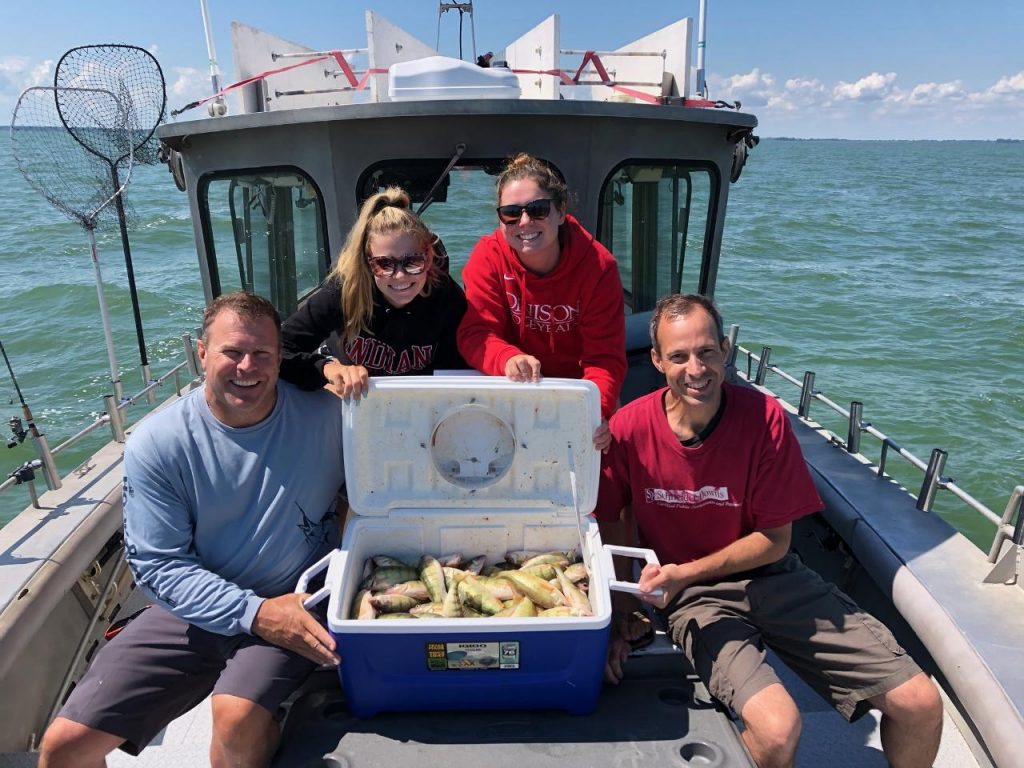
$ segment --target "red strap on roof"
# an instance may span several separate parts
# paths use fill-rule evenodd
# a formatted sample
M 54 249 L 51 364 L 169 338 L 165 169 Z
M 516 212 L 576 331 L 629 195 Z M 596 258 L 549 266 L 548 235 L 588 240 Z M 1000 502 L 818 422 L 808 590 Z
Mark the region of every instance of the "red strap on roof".
M 271 76 L 302 67 L 332 59 L 336 62 L 351 87 L 355 90 L 364 90 L 371 75 L 387 73 L 387 69 L 368 69 L 358 81 L 353 70 L 340 50 L 333 50 L 319 56 L 286 66 L 262 72 L 227 86 L 214 94 L 191 103 L 177 110 L 170 112 L 172 117 L 216 99 L 233 90 Z

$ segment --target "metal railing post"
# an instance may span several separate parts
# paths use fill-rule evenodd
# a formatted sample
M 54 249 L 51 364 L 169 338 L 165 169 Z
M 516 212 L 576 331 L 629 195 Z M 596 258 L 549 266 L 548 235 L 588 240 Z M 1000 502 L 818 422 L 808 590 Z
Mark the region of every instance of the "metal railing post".
M 801 418 L 807 419 L 809 415 L 809 410 L 812 397 L 815 378 L 815 373 L 807 370 L 804 374 L 798 410 L 798 413 Z
M 862 401 L 851 401 L 850 410 L 847 443 L 847 449 L 848 453 L 855 454 L 860 452 L 860 443 L 863 406 Z
M 924 511 L 931 511 L 934 500 L 947 457 L 947 452 L 938 448 L 932 450 L 919 495 L 916 504 L 917 509 Z

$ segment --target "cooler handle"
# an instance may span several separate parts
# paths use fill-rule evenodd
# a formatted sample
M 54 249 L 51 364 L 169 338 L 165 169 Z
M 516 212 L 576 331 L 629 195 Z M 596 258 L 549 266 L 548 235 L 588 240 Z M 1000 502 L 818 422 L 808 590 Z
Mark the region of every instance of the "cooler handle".
M 603 547 L 611 560 L 611 555 L 620 555 L 644 559 L 649 564 L 661 565 L 653 549 L 640 548 L 609 544 L 604 544 Z M 609 579 L 609 589 L 622 592 L 654 598 L 661 598 L 665 591 L 659 588 L 651 592 L 642 592 L 636 583 L 611 579 Z M 609 563 L 609 572 L 614 573 L 613 567 Z
M 296 593 L 304 593 L 313 577 L 328 567 L 334 554 L 333 550 L 303 571 L 299 578 L 294 591 Z M 332 588 L 330 584 L 326 583 L 319 589 L 303 602 L 303 606 L 308 610 L 329 596 Z

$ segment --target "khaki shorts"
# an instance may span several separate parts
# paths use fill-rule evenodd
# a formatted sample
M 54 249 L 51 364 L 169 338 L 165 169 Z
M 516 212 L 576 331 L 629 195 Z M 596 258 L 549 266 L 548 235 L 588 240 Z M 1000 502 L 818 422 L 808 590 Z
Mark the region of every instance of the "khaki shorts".
M 280 720 L 280 705 L 316 667 L 315 663 L 249 634 L 228 636 L 215 634 L 186 623 L 159 606 L 151 606 L 132 621 L 98 653 L 85 676 L 73 690 L 59 716 L 125 739 L 122 749 L 135 756 L 170 722 L 198 704 L 210 693 L 237 696 L 258 703 Z
M 862 610 L 835 585 L 825 582 L 791 553 L 776 563 L 712 584 L 693 585 L 682 592 L 666 610 L 671 637 L 685 652 L 698 675 L 717 699 L 741 714 L 744 706 L 755 693 L 780 680 L 765 660 L 765 644 L 851 723 L 872 708 L 866 700 L 893 689 L 921 671 L 884 624 Z

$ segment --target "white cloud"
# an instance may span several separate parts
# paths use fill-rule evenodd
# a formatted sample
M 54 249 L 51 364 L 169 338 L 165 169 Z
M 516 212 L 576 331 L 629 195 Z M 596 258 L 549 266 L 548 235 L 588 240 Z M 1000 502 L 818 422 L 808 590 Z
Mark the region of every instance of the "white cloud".
M 28 58 L 16 56 L 10 56 L 0 59 L 0 89 L 20 92 L 26 88 L 51 84 L 54 61 L 50 58 L 34 65 Z
M 907 95 L 901 91 L 898 92 L 898 100 L 904 100 L 913 105 L 933 105 L 947 102 L 963 100 L 968 96 L 960 80 L 944 83 L 924 83 L 916 85 Z
M 893 86 L 897 76 L 895 72 L 890 72 L 884 75 L 875 72 L 852 83 L 841 81 L 832 89 L 833 98 L 837 101 L 849 100 L 862 101 L 878 101 L 883 99 L 892 92 Z
M 972 91 L 960 80 L 944 82 L 926 82 L 900 87 L 896 72 L 872 72 L 854 80 L 829 83 L 807 76 L 779 79 L 771 73 L 756 69 L 726 77 L 709 75 L 710 98 L 741 101 L 743 109 L 756 113 L 765 135 L 773 136 L 872 138 L 974 138 L 1021 137 L 1020 125 L 1024 124 L 1024 70 L 1001 77 L 989 87 Z
M 998 82 L 987 90 L 987 93 L 993 94 L 1024 95 L 1024 69 L 1022 71 L 1010 76 L 1001 78 Z
M 744 106 L 766 106 L 772 98 L 775 84 L 774 77 L 769 74 L 762 74 L 759 68 L 755 68 L 747 74 L 736 75 L 720 80 L 716 84 L 712 81 L 715 91 L 721 90 L 721 98 L 728 100 L 740 100 Z
M 202 71 L 191 67 L 173 67 L 174 80 L 168 86 L 168 97 L 183 98 L 194 94 L 208 84 L 208 79 Z

